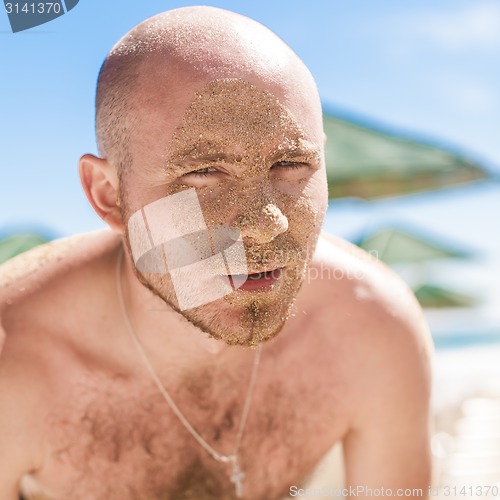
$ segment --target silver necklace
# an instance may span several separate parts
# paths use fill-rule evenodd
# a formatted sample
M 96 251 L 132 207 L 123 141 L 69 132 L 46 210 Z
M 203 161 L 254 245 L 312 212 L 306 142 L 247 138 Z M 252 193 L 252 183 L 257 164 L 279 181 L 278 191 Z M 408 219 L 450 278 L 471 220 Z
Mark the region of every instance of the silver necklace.
M 124 300 L 121 278 L 121 271 L 123 256 L 123 247 L 121 247 L 118 257 L 116 267 L 116 282 L 117 294 L 123 319 L 125 323 L 129 334 L 146 368 L 158 389 L 171 409 L 180 421 L 192 436 L 209 454 L 214 459 L 219 462 L 229 464 L 231 467 L 230 481 L 234 484 L 236 496 L 240 499 L 243 495 L 243 480 L 245 476 L 239 464 L 238 457 L 238 453 L 250 408 L 253 393 L 255 384 L 258 366 L 260 361 L 261 344 L 257 348 L 240 423 L 231 454 L 225 455 L 219 453 L 205 441 L 189 422 L 175 403 L 167 390 L 159 379 L 137 336 L 135 331 L 131 323 Z

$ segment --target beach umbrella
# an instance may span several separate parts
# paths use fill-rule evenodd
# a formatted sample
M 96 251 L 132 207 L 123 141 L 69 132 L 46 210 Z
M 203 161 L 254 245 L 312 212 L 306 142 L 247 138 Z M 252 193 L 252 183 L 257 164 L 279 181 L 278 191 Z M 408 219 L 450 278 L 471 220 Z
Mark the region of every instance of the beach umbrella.
M 392 227 L 383 227 L 371 232 L 366 233 L 359 238 L 355 243 L 360 247 L 390 265 L 398 263 L 415 263 L 441 259 L 467 259 L 473 256 L 470 252 L 455 246 L 446 241 L 440 241 L 436 238 L 419 232 Z
M 429 308 L 471 307 L 476 305 L 480 302 L 475 298 L 462 292 L 455 291 L 433 284 L 425 283 L 414 288 L 413 291 L 417 299 L 422 307 Z
M 30 233 L 25 233 L 23 234 L 13 234 L 0 240 L 0 263 L 4 262 L 9 259 L 17 255 L 49 241 L 50 240 L 38 234 Z
M 347 197 L 358 197 L 366 199 L 439 189 L 471 182 L 489 177 L 489 173 L 478 163 L 458 153 L 426 141 L 385 130 L 380 127 L 326 113 L 323 117 L 324 128 L 327 139 L 325 150 L 328 181 L 330 198 Z

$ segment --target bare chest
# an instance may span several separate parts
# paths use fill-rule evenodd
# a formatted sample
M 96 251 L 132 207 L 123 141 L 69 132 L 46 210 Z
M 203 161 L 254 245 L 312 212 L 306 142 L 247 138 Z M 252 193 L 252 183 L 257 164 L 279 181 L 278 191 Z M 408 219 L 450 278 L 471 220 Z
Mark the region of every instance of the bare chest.
M 219 500 L 236 498 L 234 484 L 230 481 L 231 465 L 217 462 L 195 440 L 175 415 L 164 399 L 152 385 L 132 386 L 128 384 L 115 383 L 76 388 L 72 401 L 65 407 L 56 408 L 49 419 L 48 436 L 50 454 L 37 478 L 55 498 L 108 500 L 213 499 Z M 309 363 L 282 366 L 275 360 L 268 359 L 258 378 L 251 408 L 238 454 L 244 475 L 243 484 L 244 498 L 268 500 L 286 495 L 291 485 L 300 484 L 329 449 L 343 434 L 346 421 L 342 405 L 344 387 L 332 380 L 328 383 L 316 373 Z M 231 453 L 236 438 L 245 398 L 247 378 L 226 376 L 227 379 L 206 377 L 172 393 L 180 409 L 206 442 L 222 455 Z M 281 368 L 287 372 L 278 376 Z

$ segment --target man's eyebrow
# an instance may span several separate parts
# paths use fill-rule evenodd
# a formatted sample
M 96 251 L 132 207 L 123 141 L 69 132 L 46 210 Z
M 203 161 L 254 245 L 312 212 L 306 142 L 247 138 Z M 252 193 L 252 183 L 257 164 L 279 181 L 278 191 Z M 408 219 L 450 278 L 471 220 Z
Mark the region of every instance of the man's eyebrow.
M 178 166 L 190 166 L 194 164 L 203 163 L 213 163 L 217 162 L 234 163 L 241 162 L 244 156 L 240 154 L 222 153 L 200 154 L 192 154 L 189 153 L 184 155 L 182 154 L 178 155 L 170 160 Z
M 186 167 L 190 167 L 198 164 L 219 162 L 224 163 L 240 163 L 243 159 L 244 155 L 227 152 L 223 152 L 221 148 L 218 152 L 218 148 L 210 147 L 202 147 L 200 148 L 191 148 L 183 151 L 179 151 L 172 154 L 167 155 L 167 164 L 174 165 L 181 168 Z
M 271 157 L 275 160 L 285 157 L 290 159 L 299 157 L 304 158 L 308 158 L 316 160 L 320 160 L 320 148 L 316 147 L 311 144 L 304 144 L 296 146 L 279 148 L 278 148 Z
M 207 151 L 208 148 L 191 148 L 187 150 L 177 152 L 173 155 L 168 155 L 167 165 L 174 166 L 180 169 L 189 168 L 200 164 L 213 163 L 226 163 L 231 164 L 243 162 L 246 155 L 241 153 L 235 153 L 218 151 L 213 146 L 209 148 L 215 152 Z M 268 160 L 274 162 L 286 157 L 290 159 L 299 157 L 319 161 L 321 153 L 320 148 L 311 143 L 305 141 L 298 144 L 281 145 L 275 148 L 272 153 L 268 155 Z

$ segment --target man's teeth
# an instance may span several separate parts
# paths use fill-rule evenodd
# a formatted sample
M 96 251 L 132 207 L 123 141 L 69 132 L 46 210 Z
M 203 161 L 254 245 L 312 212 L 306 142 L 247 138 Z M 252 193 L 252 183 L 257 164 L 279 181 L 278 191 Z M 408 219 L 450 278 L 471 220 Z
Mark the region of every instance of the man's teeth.
M 267 275 L 272 273 L 268 272 L 260 272 L 262 273 L 257 273 L 249 275 L 248 278 L 248 279 L 255 280 L 261 279 L 269 276 Z
M 234 274 L 230 276 L 234 280 L 243 280 L 241 281 L 250 280 L 257 280 L 267 278 L 274 277 L 274 271 L 264 271 L 266 272 L 255 273 L 247 275 L 245 274 Z

